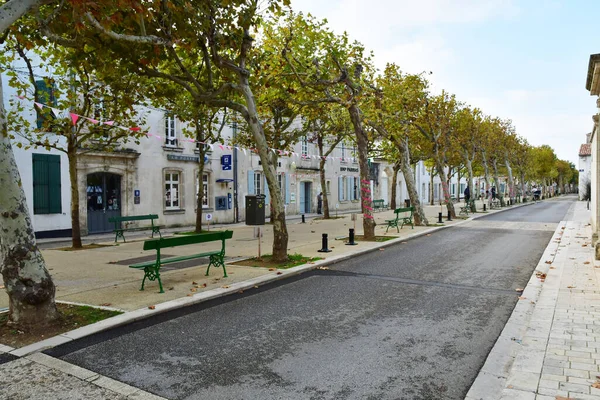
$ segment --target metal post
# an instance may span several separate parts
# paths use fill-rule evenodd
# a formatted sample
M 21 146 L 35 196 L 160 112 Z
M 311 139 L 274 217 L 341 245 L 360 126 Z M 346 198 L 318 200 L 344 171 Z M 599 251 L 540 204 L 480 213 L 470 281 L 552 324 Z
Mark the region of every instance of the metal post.
M 238 158 L 237 149 L 238 148 L 234 147 L 233 152 L 233 192 L 234 214 L 234 222 L 237 223 L 239 222 L 238 192 L 237 171 Z M 233 122 L 232 129 L 233 142 L 235 143 L 237 132 L 237 123 Z
M 483 210 L 485 213 L 486 209 L 486 205 L 484 202 L 483 206 Z
M 443 223 L 443 219 L 442 221 L 443 216 L 442 212 L 439 212 L 438 215 L 438 223 Z
M 329 250 L 328 247 L 328 234 L 324 233 L 323 235 L 322 233 L 322 249 L 318 250 L 318 252 L 331 252 L 330 248 Z
M 451 211 L 448 210 L 447 217 L 447 221 L 452 221 L 451 216 Z
M 301 216 L 301 222 L 304 223 L 305 223 L 305 216 L 303 213 Z
M 348 243 L 345 244 L 347 245 L 357 245 L 357 243 L 355 243 L 355 230 L 351 228 L 349 230 L 349 239 Z

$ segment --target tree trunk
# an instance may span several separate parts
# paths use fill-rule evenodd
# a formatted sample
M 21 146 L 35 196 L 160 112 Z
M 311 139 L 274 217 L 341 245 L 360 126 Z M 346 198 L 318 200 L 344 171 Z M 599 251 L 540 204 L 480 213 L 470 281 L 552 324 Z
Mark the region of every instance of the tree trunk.
M 489 168 L 487 160 L 486 152 L 482 150 L 481 152 L 482 158 L 482 163 L 484 167 L 484 179 L 486 186 L 486 191 L 490 192 L 491 194 L 491 190 L 489 178 Z
M 204 144 L 204 133 L 203 128 L 200 124 L 200 121 L 196 120 L 196 140 L 199 145 L 199 153 L 198 170 L 197 183 L 198 193 L 197 198 L 196 211 L 195 232 L 199 234 L 202 230 L 203 206 L 204 193 L 203 188 L 203 174 L 205 163 L 206 148 Z
M 434 166 L 432 166 L 430 172 L 430 202 L 429 202 L 433 207 L 434 203 Z
M 497 162 L 496 160 L 493 160 L 492 164 L 494 177 L 494 180 L 496 188 L 496 194 L 499 198 L 501 207 L 505 206 L 504 196 L 500 192 L 500 182 L 498 173 Z
M 323 136 L 318 134 L 317 142 L 319 154 L 319 170 L 321 189 L 322 194 L 323 192 L 322 201 L 322 205 L 323 219 L 329 219 L 330 215 L 328 201 L 326 184 L 325 173 L 325 169 L 326 159 L 322 157 L 324 156 L 323 145 Z
M 6 291 L 9 297 L 9 323 L 24 329 L 31 326 L 44 326 L 57 318 L 58 314 L 55 303 L 55 287 L 51 277 L 47 271 L 43 257 L 37 246 L 29 212 L 19 173 L 8 135 L 3 102 L 0 101 L 0 188 L 0 248 L 2 257 L 0 268 Z M 2 84 L 0 80 L 0 99 L 3 99 Z
M 393 210 L 397 208 L 397 182 L 398 172 L 400 169 L 400 165 L 398 162 L 394 164 L 393 169 L 392 187 L 390 203 L 390 208 Z
M 448 176 L 442 163 L 440 157 L 437 153 L 435 159 L 436 167 L 438 170 L 438 175 L 442 183 L 443 194 L 444 196 L 444 200 L 446 203 L 447 209 L 450 214 L 452 218 L 456 218 L 456 213 L 454 207 L 453 201 L 452 201 L 449 189 L 448 182 Z
M 475 192 L 473 185 L 473 177 L 472 160 L 467 157 L 466 156 L 465 162 L 466 160 L 468 178 L 467 187 L 468 185 L 470 196 L 471 194 L 471 199 L 475 200 L 477 195 Z M 471 207 L 471 212 L 476 212 L 476 208 L 474 200 Z
M 411 204 L 413 207 L 414 224 L 420 226 L 427 225 L 428 222 L 419 199 L 412 168 L 410 164 L 410 156 L 407 143 L 401 149 L 403 153 L 400 158 L 401 168 L 405 181 Z
M 373 215 L 373 211 L 370 186 L 368 160 L 368 137 L 363 127 L 359 108 L 353 103 L 348 109 L 354 127 L 357 140 L 357 148 L 359 157 L 361 198 L 361 207 L 363 215 L 363 234 L 365 240 L 375 240 L 375 223 Z
M 69 143 L 68 146 L 67 152 L 69 171 L 70 183 L 71 211 L 72 239 L 72 248 L 82 248 L 81 232 L 80 225 L 80 213 L 79 190 L 79 183 L 77 175 L 77 158 L 78 158 L 76 145 Z
M 289 237 L 286 224 L 285 215 L 284 204 L 278 184 L 274 165 L 272 165 L 268 154 L 269 150 L 267 141 L 261 123 L 260 123 L 253 94 L 249 86 L 247 77 L 241 74 L 240 79 L 240 89 L 245 99 L 248 112 L 246 120 L 252 132 L 253 136 L 263 168 L 263 172 L 265 176 L 270 191 L 272 211 L 270 220 L 273 225 L 273 239 L 272 260 L 278 262 L 284 262 L 288 260 L 287 248 Z
M 509 199 L 511 200 L 511 204 L 515 202 L 516 193 L 515 195 L 515 185 L 513 177 L 512 169 L 509 162 L 508 158 L 505 158 L 505 164 L 507 169 L 508 175 L 509 195 Z

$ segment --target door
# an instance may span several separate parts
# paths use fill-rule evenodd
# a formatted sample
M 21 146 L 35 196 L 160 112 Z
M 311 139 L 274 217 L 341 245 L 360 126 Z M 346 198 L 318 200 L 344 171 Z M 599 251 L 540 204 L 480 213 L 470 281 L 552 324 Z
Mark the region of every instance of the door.
M 311 189 L 312 183 L 310 182 L 304 182 L 305 190 L 304 189 L 305 194 L 304 203 L 304 207 L 305 213 L 310 213 L 311 211 L 311 207 L 312 187 Z
M 114 224 L 109 223 L 108 219 L 112 217 L 121 216 L 121 190 L 120 186 L 121 178 L 119 175 L 106 173 L 94 173 L 87 176 L 87 210 L 88 233 L 96 233 L 111 232 L 114 228 Z

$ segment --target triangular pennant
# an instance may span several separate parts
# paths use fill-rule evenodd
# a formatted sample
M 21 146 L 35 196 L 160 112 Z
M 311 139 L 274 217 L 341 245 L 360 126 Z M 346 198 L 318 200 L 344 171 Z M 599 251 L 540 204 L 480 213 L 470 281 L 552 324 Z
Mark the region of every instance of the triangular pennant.
M 132 127 L 128 129 L 135 132 L 137 132 L 141 130 L 141 128 L 139 127 Z
M 44 105 L 43 104 L 38 102 L 34 102 L 34 103 L 39 109 L 43 109 Z
M 20 99 L 20 100 L 24 100 L 27 98 L 24 96 L 17 95 L 16 97 Z
M 102 123 L 106 125 L 112 126 L 114 125 L 114 121 L 106 121 Z
M 80 116 L 76 114 L 72 113 L 69 113 L 72 121 L 73 125 L 77 125 L 76 124 Z
M 57 118 L 59 118 L 62 114 L 62 110 L 60 110 L 56 108 L 51 108 L 53 115 Z
M 97 120 L 92 118 L 86 117 L 86 119 L 94 124 L 98 124 L 100 122 Z

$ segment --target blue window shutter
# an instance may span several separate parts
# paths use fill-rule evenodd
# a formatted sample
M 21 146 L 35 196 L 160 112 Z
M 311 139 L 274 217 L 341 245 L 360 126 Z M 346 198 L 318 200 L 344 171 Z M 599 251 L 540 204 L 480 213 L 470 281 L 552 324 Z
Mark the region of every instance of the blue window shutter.
M 270 194 L 268 185 L 267 181 L 266 176 L 264 173 L 263 176 L 264 191 L 265 197 L 265 204 L 269 204 L 270 202 Z
M 343 201 L 344 200 L 343 195 L 343 177 L 338 177 L 338 199 L 339 201 Z
M 287 173 L 284 175 L 285 183 L 285 204 L 290 204 L 290 184 Z
M 254 171 L 250 170 L 249 169 L 247 177 L 248 179 L 248 194 L 251 195 L 255 194 L 254 181 Z
M 349 200 L 353 200 L 353 198 L 352 194 L 354 177 L 347 177 L 348 181 L 347 188 L 348 193 L 347 198 Z
M 33 153 L 32 156 L 33 192 L 34 214 L 50 214 L 62 212 L 61 201 L 61 182 L 60 159 L 60 155 L 38 154 Z

